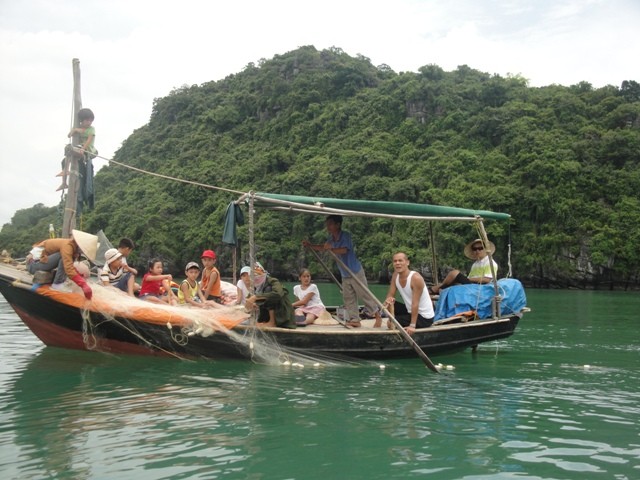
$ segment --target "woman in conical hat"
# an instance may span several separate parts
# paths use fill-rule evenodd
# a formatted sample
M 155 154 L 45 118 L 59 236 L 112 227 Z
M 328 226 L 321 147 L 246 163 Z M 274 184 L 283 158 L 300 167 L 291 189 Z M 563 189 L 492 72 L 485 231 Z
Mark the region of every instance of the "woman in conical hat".
M 37 261 L 28 266 L 29 272 L 33 274 L 37 271 L 51 271 L 57 267 L 57 271 L 53 283 L 52 288 L 59 289 L 67 277 L 73 281 L 82 289 L 84 294 L 87 299 L 91 299 L 93 292 L 83 276 L 79 274 L 74 266 L 74 262 L 82 252 L 90 261 L 95 261 L 95 258 L 98 246 L 98 237 L 78 230 L 73 230 L 71 238 L 64 238 L 48 239 L 37 245 L 44 248 L 41 258 Z
M 453 270 L 448 273 L 443 282 L 438 285 L 429 288 L 430 293 L 435 294 L 439 294 L 440 290 L 452 285 L 470 284 L 474 283 L 479 284 L 484 284 L 492 281 L 494 272 L 497 276 L 498 266 L 492 259 L 493 271 L 489 262 L 489 254 L 493 255 L 495 251 L 495 245 L 490 240 L 486 246 L 482 240 L 478 238 L 468 243 L 464 249 L 464 254 L 474 262 L 467 277 L 458 270 Z
M 72 230 L 71 238 L 74 240 L 80 251 L 90 262 L 95 263 L 96 259 L 97 252 L 99 244 L 97 236 L 78 230 Z

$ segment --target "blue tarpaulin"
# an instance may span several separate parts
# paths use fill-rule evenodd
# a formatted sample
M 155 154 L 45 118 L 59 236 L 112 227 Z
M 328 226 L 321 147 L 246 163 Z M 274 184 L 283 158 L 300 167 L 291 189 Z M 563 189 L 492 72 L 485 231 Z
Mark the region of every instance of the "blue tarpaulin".
M 436 306 L 435 321 L 472 310 L 476 311 L 478 318 L 492 318 L 491 302 L 495 294 L 494 284 L 469 284 L 448 287 L 440 292 L 440 297 Z M 501 314 L 506 315 L 520 312 L 526 305 L 526 296 L 521 281 L 514 279 L 499 279 L 498 284 L 499 293 L 502 298 L 501 307 Z

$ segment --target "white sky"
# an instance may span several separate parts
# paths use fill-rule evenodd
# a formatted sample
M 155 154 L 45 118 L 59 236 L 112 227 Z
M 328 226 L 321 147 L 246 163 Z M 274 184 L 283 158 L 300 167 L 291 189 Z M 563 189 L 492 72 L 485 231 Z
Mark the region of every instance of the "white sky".
M 0 0 L 0 226 L 10 221 L 16 210 L 42 203 L 53 207 L 59 200 L 57 174 L 71 124 L 72 92 L 72 58 L 80 58 L 83 106 L 95 112 L 96 145 L 101 155 L 109 159 L 133 131 L 148 122 L 154 98 L 166 96 L 173 88 L 216 80 L 241 71 L 248 63 L 282 54 L 304 45 L 314 45 L 318 50 L 335 46 L 354 56 L 361 53 L 376 65 L 387 64 L 395 71 L 415 71 L 423 65 L 436 64 L 449 71 L 463 64 L 491 74 L 522 74 L 534 87 L 554 84 L 571 85 L 585 80 L 598 88 L 608 84 L 619 86 L 623 80 L 640 80 L 640 0 L 325 0 L 321 1 L 303 0 L 184 0 L 177 2 L 157 0 Z M 96 170 L 106 163 L 98 159 Z

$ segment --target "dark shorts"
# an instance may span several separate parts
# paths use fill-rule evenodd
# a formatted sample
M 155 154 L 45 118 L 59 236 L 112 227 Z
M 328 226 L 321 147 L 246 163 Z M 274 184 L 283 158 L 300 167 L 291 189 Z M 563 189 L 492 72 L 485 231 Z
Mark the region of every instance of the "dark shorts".
M 398 322 L 401 326 L 406 327 L 410 325 L 411 318 L 411 314 L 407 309 L 404 303 L 395 301 L 394 305 L 395 317 Z M 430 327 L 433 323 L 433 318 L 427 319 L 420 315 L 418 315 L 416 324 L 416 328 L 425 328 Z
M 128 283 L 129 279 L 131 276 L 131 272 L 127 272 L 124 274 L 119 278 L 117 282 L 110 284 L 113 286 L 125 292 L 128 292 Z
M 207 298 L 207 300 L 212 300 L 219 304 L 222 304 L 222 297 L 218 296 L 209 295 Z
M 467 276 L 461 273 L 459 273 L 455 278 L 453 282 L 454 285 L 458 284 L 461 285 L 471 284 L 472 283 Z

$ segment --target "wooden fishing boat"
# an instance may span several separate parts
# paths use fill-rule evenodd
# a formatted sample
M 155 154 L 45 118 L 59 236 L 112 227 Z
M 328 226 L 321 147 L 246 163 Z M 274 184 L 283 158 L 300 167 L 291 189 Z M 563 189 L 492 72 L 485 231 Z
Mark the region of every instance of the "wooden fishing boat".
M 372 321 L 363 321 L 363 328 L 348 328 L 337 320 L 331 325 L 312 325 L 297 329 L 273 328 L 260 329 L 232 311 L 217 314 L 217 319 L 208 325 L 203 319 L 203 308 L 156 306 L 140 300 L 131 299 L 142 304 L 139 308 L 118 308 L 120 301 L 104 297 L 101 292 L 108 289 L 95 284 L 93 301 L 86 301 L 80 292 L 59 292 L 46 285 L 34 286 L 32 276 L 12 266 L 0 265 L 0 291 L 22 320 L 44 344 L 57 347 L 117 353 L 151 355 L 169 355 L 185 358 L 236 358 L 268 360 L 255 353 L 261 343 L 269 343 L 280 353 L 313 356 L 338 356 L 380 360 L 415 356 L 418 350 L 426 354 L 447 353 L 512 336 L 521 317 L 528 311 L 522 287 L 516 279 L 502 279 L 494 284 L 458 286 L 445 290 L 438 301 L 436 322 L 431 327 L 417 330 L 408 342 L 402 329 L 373 328 Z M 504 214 L 443 207 L 392 202 L 376 202 L 263 194 L 250 194 L 240 197 L 239 204 L 250 202 L 249 212 L 258 207 L 319 214 L 338 213 L 344 215 L 383 216 L 389 218 L 421 220 L 470 221 L 482 225 L 483 217 L 503 220 Z M 472 289 L 473 304 L 460 300 L 459 289 Z M 452 310 L 444 307 L 449 297 L 453 299 Z M 476 313 L 470 317 L 467 313 L 470 309 Z
M 0 265 L 0 292 L 28 328 L 47 346 L 122 354 L 135 354 L 219 359 L 228 358 L 256 359 L 256 354 L 251 345 L 267 337 L 284 350 L 309 356 L 320 355 L 333 355 L 369 359 L 384 359 L 414 357 L 416 353 L 395 330 L 371 327 L 372 321 L 363 321 L 363 328 L 349 329 L 338 323 L 334 325 L 313 325 L 296 329 L 272 328 L 260 330 L 258 338 L 252 337 L 252 341 L 245 341 L 247 332 L 257 327 L 232 321 L 225 323 L 237 336 L 231 336 L 224 328 L 211 332 L 206 336 L 188 333 L 197 331 L 198 322 L 191 322 L 188 315 L 200 312 L 184 307 L 183 317 L 172 319 L 165 309 L 146 303 L 147 316 L 107 315 L 85 300 L 81 292 L 60 293 L 47 286 L 34 287 L 29 275 L 10 266 Z M 526 308 L 494 318 L 469 320 L 462 314 L 443 319 L 430 328 L 417 330 L 413 339 L 426 354 L 448 353 L 511 336 Z M 96 285 L 92 288 L 97 293 L 101 287 Z

